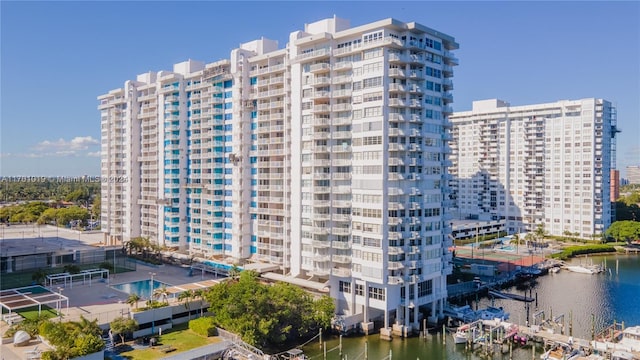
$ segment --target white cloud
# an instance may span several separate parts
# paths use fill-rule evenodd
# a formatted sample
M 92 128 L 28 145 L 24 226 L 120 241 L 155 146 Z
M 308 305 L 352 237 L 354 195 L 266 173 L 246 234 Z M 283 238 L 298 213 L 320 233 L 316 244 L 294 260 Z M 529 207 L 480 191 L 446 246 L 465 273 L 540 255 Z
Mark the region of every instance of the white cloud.
M 90 152 L 86 154 L 86 156 L 91 157 L 99 157 L 101 156 L 101 152 L 100 151 L 96 151 L 94 152 Z
M 75 137 L 69 141 L 62 138 L 53 141 L 45 140 L 37 144 L 33 149 L 42 151 L 47 150 L 72 151 L 83 150 L 87 150 L 91 146 L 99 144 L 99 141 L 95 139 L 91 136 L 78 136 L 80 137 Z

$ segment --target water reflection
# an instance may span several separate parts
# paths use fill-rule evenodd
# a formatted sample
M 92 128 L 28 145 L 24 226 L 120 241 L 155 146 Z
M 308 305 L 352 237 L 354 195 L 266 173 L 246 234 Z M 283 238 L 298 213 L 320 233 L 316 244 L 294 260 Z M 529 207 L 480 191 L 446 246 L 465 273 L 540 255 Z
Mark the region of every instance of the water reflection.
M 615 321 L 624 321 L 627 326 L 640 325 L 640 256 L 615 256 L 593 257 L 581 262 L 606 263 L 611 272 L 595 275 L 573 273 L 563 270 L 556 274 L 540 277 L 532 288 L 532 294 L 538 296 L 538 304 L 531 303 L 530 314 L 531 318 L 534 312 L 544 310 L 546 317 L 565 315 L 565 328 L 568 333 L 571 313 L 573 324 L 573 336 L 590 339 L 592 328 L 592 313 L 596 331 Z M 379 336 L 343 338 L 343 359 L 364 359 L 365 341 L 368 346 L 369 360 L 379 360 L 388 358 L 390 349 L 394 359 L 481 359 L 480 355 L 465 351 L 464 345 L 455 345 L 449 334 L 444 345 L 441 334 L 432 335 L 425 341 L 416 337 L 408 339 L 395 339 L 391 342 L 379 340 Z M 526 317 L 526 309 L 524 303 L 511 300 L 495 299 L 494 304 L 505 308 L 511 315 L 511 321 L 524 324 Z M 327 342 L 327 359 L 339 359 L 339 338 L 334 338 Z M 306 347 L 304 351 L 314 359 L 323 359 L 323 351 L 317 342 Z M 514 349 L 513 359 L 532 359 L 532 349 L 526 349 Z M 491 305 L 491 299 L 481 299 L 479 307 Z M 523 294 L 525 292 L 514 287 L 507 291 Z M 509 359 L 508 353 L 493 357 L 499 359 Z M 537 359 L 542 351 L 539 347 L 536 351 Z M 580 260 L 573 260 L 573 264 L 580 264 Z M 616 274 L 616 261 L 619 269 Z

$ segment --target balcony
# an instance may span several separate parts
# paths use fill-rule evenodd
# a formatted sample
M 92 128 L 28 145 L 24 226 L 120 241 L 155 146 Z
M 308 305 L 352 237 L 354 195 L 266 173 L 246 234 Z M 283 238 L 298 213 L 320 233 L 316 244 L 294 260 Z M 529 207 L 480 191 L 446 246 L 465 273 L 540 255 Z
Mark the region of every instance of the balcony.
M 388 276 L 387 281 L 388 284 L 391 285 L 401 285 L 404 283 L 404 279 L 402 277 L 398 276 Z
M 317 100 L 320 99 L 327 99 L 331 96 L 331 92 L 323 90 L 321 91 L 315 91 L 312 96 L 312 98 Z
M 318 105 L 314 105 L 313 109 L 311 110 L 315 113 L 326 113 L 330 112 L 331 109 L 330 105 L 326 104 L 322 104 Z
M 457 57 L 452 53 L 448 51 L 445 51 L 444 54 L 444 60 L 446 65 L 454 66 L 459 65 L 459 61 Z
M 394 261 L 389 261 L 388 264 L 388 269 L 391 270 L 399 270 L 404 268 L 404 266 L 402 262 Z
M 447 78 L 449 78 L 453 76 L 453 67 L 445 64 L 443 67 L 442 72 L 443 70 L 443 75 Z
M 330 85 L 332 79 L 326 76 L 316 76 L 314 79 L 314 80 L 313 84 L 317 86 L 328 85 Z
M 352 66 L 352 62 L 350 61 L 342 61 L 334 64 L 333 69 L 334 70 L 343 70 L 350 69 Z
M 407 90 L 405 86 L 400 84 L 394 83 L 390 83 L 389 86 L 389 92 L 406 92 Z
M 350 76 L 344 75 L 342 76 L 338 76 L 333 78 L 332 80 L 332 84 L 336 85 L 337 84 L 348 83 L 352 81 L 352 77 Z
M 404 114 L 395 113 L 391 113 L 388 115 L 389 121 L 398 121 L 398 122 L 402 121 L 406 121 L 407 119 Z
M 313 73 L 322 73 L 330 71 L 330 64 L 328 63 L 315 63 L 317 64 L 312 64 L 309 69 L 310 72 Z
M 389 53 L 389 54 L 388 58 L 390 63 L 406 63 L 408 59 L 406 57 L 401 54 L 397 53 Z
M 321 57 L 325 57 L 330 55 L 330 49 L 328 48 L 322 48 L 324 49 L 319 49 L 312 51 L 300 54 L 296 57 L 296 61 Z
M 332 261 L 335 263 L 346 264 L 350 264 L 351 262 L 351 258 L 350 256 L 340 255 L 333 255 L 332 257 Z
M 329 248 L 331 244 L 329 241 L 313 240 L 312 242 L 312 246 L 315 248 Z
M 349 111 L 353 108 L 352 107 L 350 103 L 343 103 L 339 104 L 336 104 L 332 105 L 332 111 L 336 112 L 343 111 Z
M 393 68 L 395 69 L 389 69 L 389 77 L 400 78 L 405 78 L 406 76 L 406 74 L 404 70 Z
M 389 106 L 394 107 L 406 107 L 407 105 L 405 101 L 405 100 L 397 98 L 390 98 L 389 101 Z
M 331 94 L 331 95 L 333 98 L 337 98 L 350 97 L 352 94 L 352 90 L 350 89 L 342 89 L 338 90 L 334 90 Z
M 351 270 L 347 268 L 335 268 L 331 270 L 332 275 L 339 277 L 350 277 L 351 275 Z

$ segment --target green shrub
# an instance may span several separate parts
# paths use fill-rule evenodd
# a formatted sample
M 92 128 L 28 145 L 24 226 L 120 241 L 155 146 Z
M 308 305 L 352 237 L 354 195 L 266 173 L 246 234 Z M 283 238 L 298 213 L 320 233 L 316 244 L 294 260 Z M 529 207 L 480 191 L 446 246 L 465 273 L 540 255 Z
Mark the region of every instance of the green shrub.
M 552 254 L 551 257 L 554 258 L 564 260 L 578 255 L 598 253 L 604 253 L 617 252 L 613 246 L 605 244 L 592 244 L 594 245 L 576 246 L 570 246 L 566 248 L 560 253 Z
M 216 328 L 213 319 L 209 317 L 203 317 L 189 321 L 189 329 L 202 336 L 207 337 L 216 335 Z

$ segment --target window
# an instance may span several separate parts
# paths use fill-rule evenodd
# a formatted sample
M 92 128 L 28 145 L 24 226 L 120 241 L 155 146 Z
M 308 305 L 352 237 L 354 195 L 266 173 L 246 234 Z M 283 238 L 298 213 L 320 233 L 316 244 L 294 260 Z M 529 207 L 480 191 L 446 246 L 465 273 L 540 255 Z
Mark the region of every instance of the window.
M 377 288 L 375 287 L 369 286 L 368 291 L 368 297 L 372 299 L 384 301 L 385 299 L 385 293 L 384 289 Z
M 373 78 L 368 78 L 363 80 L 363 87 L 364 89 L 374 87 L 382 86 L 382 77 L 371 77 Z
M 382 100 L 383 93 L 381 92 L 375 92 L 371 93 L 368 93 L 364 94 L 362 99 L 363 99 L 364 102 L 378 101 Z
M 382 31 L 378 31 L 378 32 L 367 34 L 366 33 L 363 37 L 363 42 L 366 43 L 381 40 L 382 38 Z
M 364 109 L 364 117 L 368 117 L 381 116 L 382 114 L 382 108 L 380 107 L 369 107 Z
M 360 296 L 364 296 L 364 288 L 362 284 L 355 284 L 355 295 Z
M 383 51 L 382 48 L 376 48 L 372 49 L 366 50 L 364 52 L 364 57 L 363 55 L 364 60 L 371 59 L 376 57 L 380 57 L 383 55 Z
M 339 291 L 342 292 L 347 293 L 351 293 L 351 282 L 340 281 L 339 284 Z

